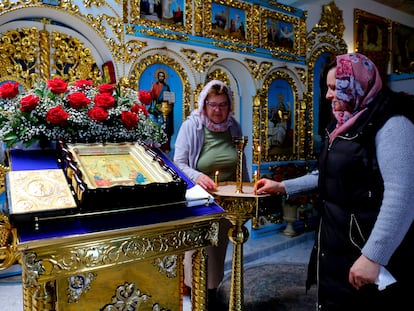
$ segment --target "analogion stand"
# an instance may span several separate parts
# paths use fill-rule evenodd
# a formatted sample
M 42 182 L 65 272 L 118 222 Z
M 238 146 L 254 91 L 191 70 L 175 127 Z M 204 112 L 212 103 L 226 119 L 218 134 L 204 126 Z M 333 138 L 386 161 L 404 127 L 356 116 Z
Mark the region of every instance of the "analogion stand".
M 214 202 L 208 202 L 195 206 L 190 206 L 182 202 L 171 201 L 164 204 L 141 206 L 136 210 L 129 208 L 59 215 L 46 215 L 37 217 L 36 223 L 18 226 L 5 215 L 0 214 L 0 233 L 8 233 L 7 240 L 0 244 L 0 251 L 6 256 L 0 263 L 0 270 L 8 267 L 17 260 L 22 266 L 23 303 L 25 311 L 80 310 L 113 310 L 121 306 L 125 309 L 148 311 L 157 309 L 162 310 L 181 311 L 183 307 L 183 256 L 186 251 L 195 250 L 197 260 L 193 266 L 193 275 L 202 276 L 207 275 L 207 259 L 204 248 L 217 244 L 218 238 L 219 221 L 223 216 L 224 210 Z M 45 169 L 58 168 L 55 155 L 46 156 L 42 151 L 37 158 L 23 152 L 21 157 L 14 156 L 12 169 L 22 164 Z M 205 311 L 207 307 L 207 278 L 199 277 L 197 284 L 197 290 L 193 292 L 194 302 L 193 311 Z M 163 154 L 159 153 L 160 158 L 172 168 L 174 164 Z M 191 188 L 192 183 L 185 175 L 177 171 Z M 5 176 L 6 169 L 0 170 L 0 179 Z

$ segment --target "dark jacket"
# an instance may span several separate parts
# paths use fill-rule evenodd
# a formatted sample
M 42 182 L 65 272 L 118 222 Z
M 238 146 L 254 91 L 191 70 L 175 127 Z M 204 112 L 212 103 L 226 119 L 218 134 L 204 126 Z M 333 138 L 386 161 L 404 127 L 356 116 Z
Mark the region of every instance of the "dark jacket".
M 321 213 L 321 220 L 315 246 L 313 250 L 308 272 L 307 289 L 318 280 L 319 295 L 318 300 L 328 310 L 346 310 L 347 306 L 354 306 L 352 299 L 361 300 L 361 292 L 367 294 L 367 301 L 372 301 L 378 292 L 375 285 L 367 286 L 363 291 L 354 289 L 348 281 L 349 269 L 361 254 L 360 250 L 369 236 L 377 217 L 381 203 L 384 189 L 383 180 L 377 163 L 375 149 L 375 136 L 377 132 L 391 116 L 403 114 L 413 120 L 413 110 L 414 104 L 407 105 L 408 97 L 385 90 L 374 99 L 379 103 L 373 103 L 358 119 L 352 128 L 346 133 L 337 137 L 329 144 L 327 135 L 325 145 L 321 153 L 319 161 L 319 190 L 323 205 Z M 406 271 L 401 271 L 402 267 L 408 267 L 400 261 L 414 260 L 413 244 L 414 238 L 414 227 L 412 226 L 406 237 L 390 261 L 387 267 L 394 276 L 403 276 Z M 326 132 L 330 132 L 335 128 L 335 123 L 331 123 Z M 394 256 L 400 252 L 405 252 L 404 256 Z M 406 105 L 400 105 L 404 101 Z

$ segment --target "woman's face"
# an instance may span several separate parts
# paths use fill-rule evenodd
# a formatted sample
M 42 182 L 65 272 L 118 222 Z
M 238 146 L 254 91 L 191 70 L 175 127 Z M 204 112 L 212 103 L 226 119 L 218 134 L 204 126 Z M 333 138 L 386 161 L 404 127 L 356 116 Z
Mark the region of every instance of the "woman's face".
M 336 67 L 332 67 L 328 72 L 327 77 L 327 81 L 326 81 L 328 89 L 326 95 L 326 99 L 331 101 L 332 105 L 336 111 L 335 107 L 336 108 L 340 108 L 338 107 L 339 105 L 338 100 L 336 96 Z
M 229 105 L 228 98 L 226 94 L 222 94 L 220 95 L 210 95 L 207 99 L 206 103 L 205 104 L 205 108 L 206 114 L 210 121 L 217 124 L 224 122 L 227 118 L 229 113 Z

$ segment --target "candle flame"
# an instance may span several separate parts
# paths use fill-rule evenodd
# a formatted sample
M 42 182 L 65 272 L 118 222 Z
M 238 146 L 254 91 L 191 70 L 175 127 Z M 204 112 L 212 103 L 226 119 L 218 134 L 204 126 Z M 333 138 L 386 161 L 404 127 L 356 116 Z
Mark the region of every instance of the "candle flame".
M 215 176 L 218 176 L 219 172 L 220 171 L 216 171 L 215 174 Z

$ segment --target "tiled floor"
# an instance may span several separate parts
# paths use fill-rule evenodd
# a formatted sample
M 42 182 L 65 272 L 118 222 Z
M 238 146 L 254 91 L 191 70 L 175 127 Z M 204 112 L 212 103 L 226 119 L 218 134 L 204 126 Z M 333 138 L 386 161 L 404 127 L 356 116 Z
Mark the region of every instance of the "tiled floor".
M 266 237 L 255 238 L 251 238 L 243 245 L 244 263 L 245 267 L 263 263 L 293 262 L 296 263 L 306 263 L 309 257 L 314 237 L 314 232 L 308 232 L 292 238 L 279 234 L 273 234 Z M 5 311 L 19 311 L 23 310 L 22 293 L 22 286 L 20 281 L 13 281 L 13 276 L 9 277 L 0 277 L 0 310 Z M 231 273 L 231 260 L 233 247 L 230 242 L 229 247 L 227 252 L 225 268 L 227 273 Z M 14 275 L 19 272 L 20 267 L 16 265 L 11 269 L 7 271 L 0 271 L 3 275 L 7 273 Z M 191 306 L 189 297 L 185 297 L 183 311 L 191 311 Z

